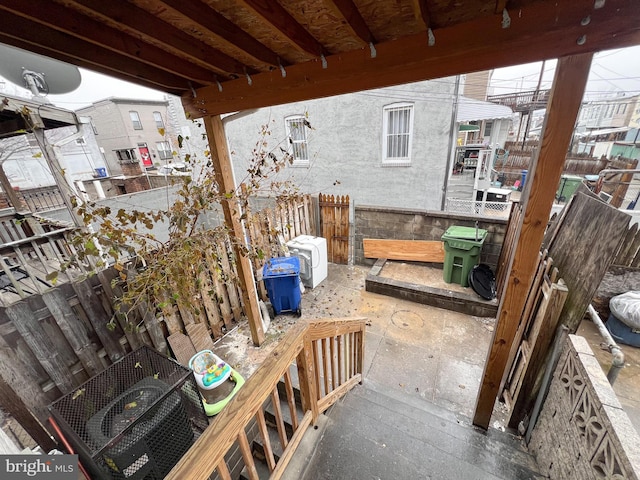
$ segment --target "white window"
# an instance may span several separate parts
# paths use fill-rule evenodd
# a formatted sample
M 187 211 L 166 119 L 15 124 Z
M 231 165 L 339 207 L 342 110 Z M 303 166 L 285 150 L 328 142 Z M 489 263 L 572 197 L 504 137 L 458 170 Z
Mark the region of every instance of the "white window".
M 122 163 L 137 163 L 138 161 L 134 149 L 122 149 L 118 150 L 114 150 L 118 159 Z
M 607 108 L 605 117 L 607 118 L 611 118 L 613 117 L 615 105 L 609 105 Z
M 136 130 L 141 130 L 143 129 L 142 124 L 139 117 L 138 112 L 134 111 L 129 111 L 130 118 L 132 122 L 133 128 Z
M 412 132 L 413 122 L 413 104 L 405 103 L 397 103 L 391 105 L 385 106 L 383 112 L 383 154 L 382 158 L 383 164 L 404 165 L 410 165 L 411 159 Z
M 166 141 L 162 141 L 164 142 L 157 142 L 156 145 L 159 157 L 164 160 L 171 159 L 172 159 L 173 156 L 172 151 L 170 144 Z
M 164 123 L 161 112 L 155 111 L 153 113 L 154 120 L 158 129 L 164 129 Z
M 493 121 L 485 121 L 484 133 L 484 137 L 490 137 L 492 132 L 493 125 Z
M 286 117 L 285 120 L 289 146 L 289 150 L 293 158 L 293 165 L 298 166 L 309 166 L 309 158 L 306 127 L 308 124 L 305 117 L 300 115 Z

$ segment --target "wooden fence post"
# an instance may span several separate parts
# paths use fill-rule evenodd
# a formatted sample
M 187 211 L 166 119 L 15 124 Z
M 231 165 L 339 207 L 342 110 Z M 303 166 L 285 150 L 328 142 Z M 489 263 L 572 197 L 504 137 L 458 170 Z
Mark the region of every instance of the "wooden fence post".
M 45 452 L 52 450 L 57 448 L 57 444 L 53 439 L 50 434 L 27 407 L 13 389 L 5 382 L 4 378 L 0 377 L 0 406 L 17 421 L 22 427 Z
M 12 322 L 48 375 L 63 394 L 68 393 L 78 384 L 67 365 L 62 361 L 58 352 L 52 349 L 51 343 L 47 335 L 34 314 L 25 302 L 19 302 L 6 309 L 6 314 Z
M 315 426 L 319 415 L 318 402 L 318 398 L 315 383 L 316 372 L 314 371 L 313 350 L 313 345 L 307 332 L 304 338 L 304 346 L 297 356 L 296 362 L 298 373 L 300 388 L 303 410 L 312 412 L 312 421 Z

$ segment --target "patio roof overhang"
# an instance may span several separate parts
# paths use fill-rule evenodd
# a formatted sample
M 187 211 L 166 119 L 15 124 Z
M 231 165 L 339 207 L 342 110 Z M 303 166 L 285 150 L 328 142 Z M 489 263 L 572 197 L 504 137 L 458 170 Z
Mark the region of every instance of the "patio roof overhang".
M 36 124 L 42 128 L 48 129 L 71 125 L 75 125 L 77 121 L 75 113 L 52 105 L 28 100 L 7 95 L 0 95 L 0 139 L 22 134 L 32 129 L 32 125 Z
M 640 44 L 640 11 L 635 0 L 475 0 L 454 3 L 437 0 L 284 0 L 266 2 L 257 0 L 132 0 L 126 3 L 97 0 L 3 0 L 0 6 L 3 19 L 1 42 L 181 96 L 186 110 L 194 117 L 204 116 L 215 165 L 225 190 L 235 187 L 220 114 L 254 108 L 375 88 L 560 57 L 547 113 L 542 145 L 529 171 L 528 193 L 534 201 L 526 200 L 519 240 L 511 261 L 511 271 L 503 297 L 479 395 L 474 424 L 487 428 L 528 289 L 533 277 L 538 252 L 583 94 L 593 52 Z M 225 217 L 242 239 L 240 220 L 225 207 Z M 250 269 L 241 274 L 244 290 L 254 285 Z M 259 311 L 249 320 L 252 330 L 260 322 Z

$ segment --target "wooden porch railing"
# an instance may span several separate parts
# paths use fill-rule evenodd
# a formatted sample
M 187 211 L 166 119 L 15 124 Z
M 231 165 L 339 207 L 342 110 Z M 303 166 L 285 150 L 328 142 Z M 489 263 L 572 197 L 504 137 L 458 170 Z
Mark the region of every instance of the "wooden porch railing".
M 282 475 L 308 427 L 328 408 L 357 383 L 362 382 L 363 372 L 365 319 L 314 320 L 298 324 L 285 337 L 220 414 L 167 476 L 168 480 L 197 479 L 206 479 L 215 472 L 224 480 L 231 479 L 229 466 L 224 458 L 236 443 L 241 453 L 249 478 L 255 480 L 258 476 L 246 432 L 247 426 L 254 418 L 265 446 L 266 462 L 271 473 L 271 479 L 277 479 Z M 265 418 L 265 406 L 270 398 L 274 407 L 279 440 L 284 452 L 276 463 L 270 443 Z M 277 385 L 282 379 L 285 385 L 286 400 L 291 414 L 293 433 L 289 438 L 284 425 Z M 293 365 L 297 366 L 304 415 L 300 421 L 297 416 L 290 369 Z

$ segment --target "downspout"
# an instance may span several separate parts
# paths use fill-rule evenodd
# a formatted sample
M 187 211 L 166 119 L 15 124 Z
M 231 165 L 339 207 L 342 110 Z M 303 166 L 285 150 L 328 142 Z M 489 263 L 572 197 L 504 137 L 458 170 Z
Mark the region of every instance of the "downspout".
M 612 364 L 607 374 L 607 378 L 612 386 L 613 385 L 620 371 L 625 366 L 624 354 L 611 335 L 602 321 L 594 307 L 590 304 L 587 311 L 591 319 L 598 329 L 606 344 L 606 349 L 612 354 Z
M 461 76 L 457 75 L 455 85 L 453 97 L 453 103 L 450 128 L 450 153 L 447 160 L 445 177 L 442 189 L 441 211 L 445 211 L 448 188 L 450 177 L 452 173 L 452 167 L 455 155 L 458 134 L 457 129 L 457 116 L 458 108 Z

